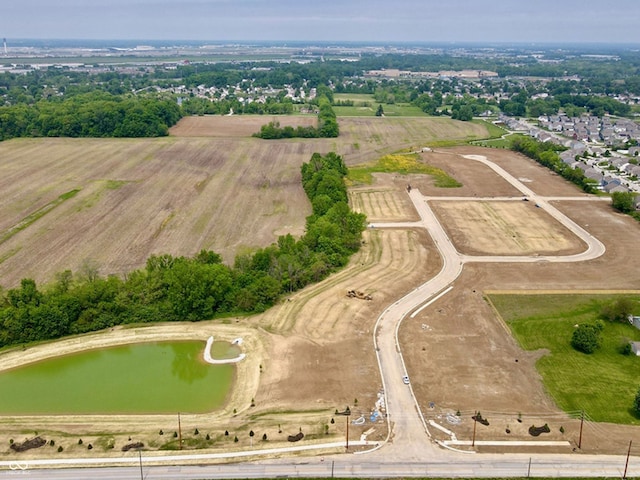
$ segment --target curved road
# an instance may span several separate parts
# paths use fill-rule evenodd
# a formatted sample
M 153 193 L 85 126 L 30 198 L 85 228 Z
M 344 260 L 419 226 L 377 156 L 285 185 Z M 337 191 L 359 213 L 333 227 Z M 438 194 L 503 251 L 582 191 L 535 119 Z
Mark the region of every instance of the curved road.
M 606 251 L 602 243 L 550 204 L 545 197 L 539 196 L 502 168 L 482 156 L 464 155 L 469 159 L 481 162 L 491 168 L 523 194 L 510 199 L 520 201 L 522 197 L 528 198 L 534 209 L 535 203 L 585 242 L 586 250 L 579 254 L 563 256 L 475 256 L 463 255 L 458 252 L 428 204 L 428 198 L 422 196 L 417 189 L 411 189 L 409 195 L 421 219 L 419 222 L 370 223 L 371 228 L 408 228 L 425 227 L 430 234 L 443 259 L 443 266 L 438 274 L 387 308 L 379 317 L 374 330 L 374 337 L 389 416 L 389 430 L 393 436 L 393 441 L 389 448 L 395 458 L 405 458 L 410 461 L 428 458 L 435 458 L 442 455 L 442 450 L 426 440 L 424 433 L 427 427 L 411 389 L 402 382 L 402 376 L 407 374 L 398 342 L 397 333 L 402 320 L 410 313 L 447 292 L 454 280 L 461 274 L 464 264 L 470 262 L 507 262 L 511 263 L 554 262 L 578 262 L 597 258 Z M 465 197 L 467 201 L 488 199 Z
M 379 316 L 374 331 L 374 342 L 386 399 L 389 438 L 383 444 L 362 455 L 315 458 L 268 460 L 258 463 L 186 466 L 174 465 L 189 462 L 204 462 L 223 457 L 239 457 L 260 454 L 256 451 L 231 454 L 196 454 L 144 457 L 144 462 L 172 462 L 173 466 L 144 466 L 142 458 L 136 456 L 111 460 L 132 464 L 140 463 L 139 467 L 112 467 L 86 470 L 29 470 L 29 479 L 83 478 L 114 479 L 138 478 L 144 474 L 145 478 L 254 478 L 295 476 L 300 477 L 371 477 L 375 476 L 478 477 L 544 476 L 551 477 L 574 476 L 622 476 L 625 466 L 625 456 L 606 456 L 543 454 L 534 455 L 512 454 L 494 454 L 471 455 L 446 450 L 431 442 L 425 421 L 409 386 L 401 380 L 406 371 L 398 340 L 398 330 L 404 318 L 447 293 L 467 262 L 577 262 L 597 258 L 606 251 L 603 244 L 551 205 L 549 199 L 536 194 L 503 169 L 481 156 L 468 155 L 463 157 L 484 163 L 508 181 L 533 203 L 538 205 L 585 242 L 586 250 L 580 254 L 565 256 L 476 256 L 460 255 L 428 205 L 429 198 L 423 197 L 418 190 L 412 189 L 409 195 L 420 217 L 419 222 L 383 223 L 370 224 L 371 228 L 426 228 L 443 258 L 443 266 L 438 274 L 391 305 Z M 18 465 L 0 460 L 0 466 L 13 468 L 0 472 L 0 477 L 23 473 Z M 41 467 L 70 464 L 74 461 L 41 460 L 30 463 Z M 640 468 L 640 459 L 632 457 L 628 470 L 637 474 Z M 76 464 L 98 464 L 101 459 L 81 459 Z M 465 197 L 464 200 L 490 200 Z M 321 448 L 310 444 L 306 449 Z M 351 445 L 367 443 L 350 441 Z M 282 449 L 281 454 L 295 449 Z

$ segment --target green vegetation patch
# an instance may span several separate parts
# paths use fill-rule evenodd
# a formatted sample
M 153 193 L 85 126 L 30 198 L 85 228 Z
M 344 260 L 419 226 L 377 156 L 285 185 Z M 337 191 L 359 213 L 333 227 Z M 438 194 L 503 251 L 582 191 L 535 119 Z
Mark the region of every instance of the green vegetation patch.
M 396 172 L 404 175 L 411 174 L 424 174 L 432 176 L 437 187 L 446 188 L 454 188 L 462 186 L 459 182 L 440 169 L 420 162 L 418 154 L 413 153 L 411 154 L 394 154 L 386 155 L 381 158 L 373 165 L 369 164 L 350 168 L 347 179 L 352 183 L 372 184 L 373 180 L 372 173 L 389 173 Z
M 511 149 L 513 145 L 514 140 L 518 138 L 527 137 L 523 134 L 515 133 L 506 136 L 503 138 L 494 138 L 482 140 L 475 141 L 471 142 L 475 145 L 492 148 L 496 148 Z
M 15 235 L 26 228 L 61 204 L 65 201 L 74 197 L 80 190 L 79 189 L 75 189 L 62 194 L 52 202 L 50 202 L 32 213 L 15 225 L 0 234 L 0 245 Z
M 633 410 L 633 402 L 640 383 L 637 373 L 640 366 L 640 358 L 627 352 L 629 341 L 640 341 L 640 331 L 627 322 L 604 322 L 601 347 L 591 354 L 580 353 L 571 346 L 571 338 L 578 324 L 594 324 L 601 319 L 604 311 L 621 298 L 630 300 L 636 314 L 640 313 L 640 295 L 581 295 L 577 294 L 541 295 L 512 295 L 492 294 L 487 297 L 510 328 L 514 336 L 525 350 L 544 349 L 548 352 L 537 361 L 536 368 L 542 376 L 545 387 L 560 408 L 569 413 L 575 413 L 583 410 L 593 421 L 627 424 L 640 424 L 640 420 Z

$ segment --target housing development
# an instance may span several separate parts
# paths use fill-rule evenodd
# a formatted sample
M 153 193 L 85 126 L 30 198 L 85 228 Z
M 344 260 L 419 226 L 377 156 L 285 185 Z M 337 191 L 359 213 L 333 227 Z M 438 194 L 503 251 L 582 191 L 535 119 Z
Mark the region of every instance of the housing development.
M 184 478 L 311 477 L 631 477 L 640 475 L 640 381 L 640 251 L 640 75 L 636 48 L 612 45 L 445 45 L 302 43 L 9 41 L 0 50 L 0 344 L 0 470 L 48 479 L 60 467 L 71 478 L 105 475 Z

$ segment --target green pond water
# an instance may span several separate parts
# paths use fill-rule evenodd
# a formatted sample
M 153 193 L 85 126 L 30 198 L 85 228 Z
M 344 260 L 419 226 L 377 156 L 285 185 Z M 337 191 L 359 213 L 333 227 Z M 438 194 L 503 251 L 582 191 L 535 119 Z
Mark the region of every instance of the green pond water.
M 165 342 L 136 344 L 88 351 L 54 358 L 15 369 L 0 374 L 0 415 L 51 414 L 151 414 L 185 412 L 192 413 L 210 412 L 222 406 L 233 381 L 235 370 L 235 365 L 213 365 L 205 363 L 202 356 L 206 342 Z M 214 358 L 233 358 L 240 352 L 237 347 L 224 342 L 214 342 L 212 352 Z

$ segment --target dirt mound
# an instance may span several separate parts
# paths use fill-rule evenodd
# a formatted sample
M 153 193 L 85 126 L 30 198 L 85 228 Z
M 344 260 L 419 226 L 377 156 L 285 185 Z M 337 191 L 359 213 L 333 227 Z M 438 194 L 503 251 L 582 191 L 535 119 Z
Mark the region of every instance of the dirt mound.
M 39 436 L 26 441 L 22 443 L 15 443 L 11 444 L 10 448 L 17 452 L 23 452 L 34 448 L 38 448 L 46 444 L 46 440 L 45 440 Z

